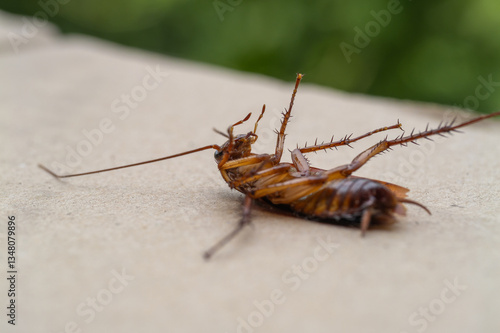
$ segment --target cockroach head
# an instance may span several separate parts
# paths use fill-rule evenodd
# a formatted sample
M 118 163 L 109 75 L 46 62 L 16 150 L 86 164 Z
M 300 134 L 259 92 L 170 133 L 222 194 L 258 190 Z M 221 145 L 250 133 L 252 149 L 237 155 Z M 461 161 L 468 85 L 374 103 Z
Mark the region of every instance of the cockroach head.
M 228 139 L 214 154 L 215 159 L 218 164 L 227 162 L 228 161 L 238 159 L 249 156 L 251 153 L 251 145 L 256 142 L 258 137 L 256 133 L 258 123 L 264 114 L 265 110 L 265 104 L 254 126 L 254 130 L 245 134 L 233 135 L 233 131 L 234 127 L 247 121 L 251 117 L 251 112 L 243 119 L 233 124 L 228 128 L 227 135 L 226 134 L 214 129 L 215 131 Z
M 231 139 L 226 141 L 220 148 L 220 150 L 217 150 L 214 155 L 216 162 L 219 163 L 224 157 L 227 153 L 228 157 L 227 160 L 233 160 L 249 156 L 251 153 L 251 145 L 257 140 L 257 135 L 252 132 L 248 132 L 250 133 L 235 135 L 231 143 Z

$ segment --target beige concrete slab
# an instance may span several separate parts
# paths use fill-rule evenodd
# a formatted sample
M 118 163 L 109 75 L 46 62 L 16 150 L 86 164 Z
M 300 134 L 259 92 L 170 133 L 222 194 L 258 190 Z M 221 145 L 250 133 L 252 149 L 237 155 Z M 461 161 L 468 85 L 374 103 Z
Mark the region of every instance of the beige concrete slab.
M 61 37 L 17 55 L 0 56 L 0 85 L 2 214 L 0 262 L 5 273 L 7 216 L 16 216 L 17 326 L 8 325 L 4 313 L 1 332 L 304 332 L 499 332 L 498 310 L 500 306 L 499 264 L 500 122 L 486 121 L 448 139 L 394 150 L 371 161 L 358 174 L 399 184 L 411 188 L 410 197 L 430 207 L 432 217 L 414 206 L 393 228 L 371 230 L 364 239 L 356 229 L 316 223 L 259 209 L 253 211 L 253 224 L 209 262 L 202 261 L 202 252 L 232 229 L 241 214 L 242 195 L 229 189 L 219 175 L 210 151 L 160 163 L 92 176 L 57 181 L 36 167 L 38 162 L 73 173 L 150 159 L 224 141 L 212 128 L 224 129 L 250 112 L 258 113 L 265 102 L 269 111 L 260 124 L 258 152 L 272 152 L 275 138 L 271 131 L 279 125 L 280 113 L 288 104 L 295 74 L 291 72 L 289 82 L 207 66 L 134 50 L 79 36 Z M 449 110 L 441 106 L 349 94 L 308 84 L 307 75 L 299 89 L 286 147 L 352 133 L 359 134 L 400 120 L 406 129 L 421 128 L 449 117 Z M 311 155 L 312 165 L 330 168 L 347 162 L 359 152 L 378 140 L 380 136 L 341 150 Z M 1 292 L 5 311 L 7 285 L 2 277 Z M 251 124 L 238 130 L 249 131 Z

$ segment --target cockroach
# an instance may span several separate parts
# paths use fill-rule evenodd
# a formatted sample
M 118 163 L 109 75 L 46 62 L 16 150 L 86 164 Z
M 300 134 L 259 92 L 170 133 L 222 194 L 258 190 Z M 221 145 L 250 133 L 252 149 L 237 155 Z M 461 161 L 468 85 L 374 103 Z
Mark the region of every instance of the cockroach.
M 228 127 L 227 134 L 214 129 L 228 140 L 221 146 L 214 144 L 157 159 L 95 171 L 64 175 L 58 175 L 42 165 L 38 166 L 56 178 L 67 178 L 109 171 L 161 161 L 211 149 L 215 150 L 214 156 L 220 173 L 231 189 L 235 189 L 245 195 L 242 217 L 234 229 L 204 253 L 204 258 L 209 259 L 213 254 L 234 237 L 251 221 L 250 217 L 252 202 L 256 200 L 287 210 L 301 217 L 330 223 L 360 227 L 363 236 L 371 224 L 386 225 L 396 222 L 395 214 L 405 215 L 406 211 L 404 204 L 412 204 L 418 206 L 430 214 L 429 209 L 420 203 L 406 198 L 407 188 L 378 180 L 354 176 L 353 173 L 359 169 L 373 157 L 398 145 L 405 146 L 420 139 L 427 139 L 431 136 L 457 132 L 459 128 L 473 124 L 482 120 L 500 115 L 500 112 L 483 115 L 456 125 L 452 122 L 441 124 L 435 129 L 427 128 L 423 131 L 405 136 L 405 132 L 391 140 L 385 138 L 357 155 L 350 163 L 326 170 L 310 166 L 304 154 L 350 145 L 355 142 L 375 134 L 393 129 L 403 129 L 399 121 L 394 125 L 380 128 L 356 137 L 346 136 L 340 140 L 306 146 L 291 151 L 291 163 L 281 162 L 285 139 L 285 131 L 290 118 L 298 87 L 303 75 L 297 74 L 295 85 L 288 108 L 282 114 L 281 127 L 277 134 L 276 148 L 274 154 L 260 154 L 252 153 L 252 145 L 258 140 L 257 127 L 265 112 L 265 103 L 252 131 L 245 134 L 233 134 L 234 128 L 248 120 L 252 113 Z

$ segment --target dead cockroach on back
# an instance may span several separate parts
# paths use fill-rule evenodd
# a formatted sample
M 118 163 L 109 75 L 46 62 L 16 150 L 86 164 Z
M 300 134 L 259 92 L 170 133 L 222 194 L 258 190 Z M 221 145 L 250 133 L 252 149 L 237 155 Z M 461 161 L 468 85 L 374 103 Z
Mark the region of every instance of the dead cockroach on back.
M 284 147 L 285 133 L 299 84 L 304 75 L 298 74 L 289 107 L 284 111 L 280 129 L 277 133 L 277 142 L 274 154 L 253 154 L 250 147 L 258 140 L 257 126 L 265 111 L 264 105 L 252 131 L 245 134 L 233 135 L 233 128 L 250 119 L 251 113 L 228 128 L 227 134 L 215 131 L 228 139 L 222 146 L 213 144 L 174 155 L 148 161 L 117 167 L 89 172 L 59 176 L 40 164 L 39 166 L 56 178 L 67 178 L 120 169 L 173 158 L 209 149 L 215 149 L 214 156 L 221 174 L 231 189 L 236 189 L 245 195 L 242 217 L 235 229 L 203 254 L 206 260 L 250 223 L 250 214 L 252 202 L 257 200 L 286 209 L 302 217 L 319 220 L 335 224 L 346 224 L 360 227 L 363 235 L 371 224 L 390 224 L 396 222 L 395 214 L 405 215 L 405 203 L 419 206 L 430 214 L 429 210 L 421 204 L 406 198 L 407 188 L 377 180 L 353 176 L 353 173 L 363 166 L 368 160 L 396 145 L 405 145 L 416 140 L 433 136 L 453 132 L 460 128 L 494 116 L 499 116 L 500 112 L 484 115 L 457 125 L 452 123 L 441 125 L 434 129 L 430 129 L 405 136 L 404 133 L 392 140 L 385 139 L 367 149 L 354 158 L 351 163 L 326 170 L 310 166 L 304 154 L 348 145 L 379 132 L 401 128 L 399 121 L 394 125 L 377 129 L 357 137 L 345 137 L 341 140 L 294 149 L 291 153 L 292 163 L 281 162 Z

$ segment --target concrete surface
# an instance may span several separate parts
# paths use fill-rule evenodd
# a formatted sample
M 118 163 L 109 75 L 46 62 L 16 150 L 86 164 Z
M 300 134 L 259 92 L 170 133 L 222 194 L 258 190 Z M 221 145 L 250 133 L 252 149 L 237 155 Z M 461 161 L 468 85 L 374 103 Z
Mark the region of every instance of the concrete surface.
M 7 35 L 24 27 L 19 18 L 1 14 L 0 71 L 2 222 L 0 227 L 2 279 L 2 312 L 8 312 L 6 250 L 8 216 L 16 216 L 16 326 L 7 324 L 8 317 L 2 313 L 1 332 L 312 332 L 498 332 L 500 303 L 500 204 L 500 121 L 487 121 L 464 129 L 466 134 L 396 149 L 369 162 L 357 175 L 386 180 L 410 188 L 409 197 L 428 206 L 433 216 L 416 207 L 409 207 L 408 215 L 390 228 L 370 230 L 364 239 L 356 229 L 316 223 L 255 208 L 252 225 L 207 263 L 201 253 L 232 229 L 241 214 L 242 195 L 229 189 L 218 173 L 211 151 L 136 168 L 58 181 L 35 166 L 40 162 L 58 171 L 79 172 L 156 158 L 213 143 L 222 144 L 225 139 L 212 131 L 213 126 L 222 130 L 250 112 L 258 113 L 265 102 L 269 111 L 261 122 L 256 152 L 273 152 L 275 140 L 272 130 L 279 125 L 279 114 L 288 104 L 296 73 L 286 82 L 252 74 L 231 71 L 134 50 L 82 36 L 61 36 L 47 25 L 14 52 Z M 299 90 L 287 138 L 287 149 L 314 139 L 325 140 L 351 133 L 359 134 L 400 120 L 406 130 L 421 129 L 449 118 L 452 111 L 442 106 L 349 94 L 308 84 L 307 73 Z M 356 143 L 353 148 L 310 155 L 312 165 L 328 168 L 343 164 L 383 136 Z M 238 128 L 242 133 L 253 127 L 252 123 Z

